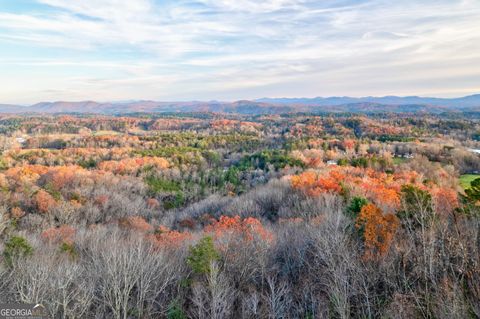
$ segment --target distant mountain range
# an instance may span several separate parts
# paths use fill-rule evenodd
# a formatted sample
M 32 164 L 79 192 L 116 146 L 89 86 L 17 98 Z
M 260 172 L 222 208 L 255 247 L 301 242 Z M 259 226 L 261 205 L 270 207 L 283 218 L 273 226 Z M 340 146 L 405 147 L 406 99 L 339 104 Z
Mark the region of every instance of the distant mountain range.
M 143 112 L 206 112 L 252 114 L 276 114 L 298 112 L 343 112 L 366 113 L 391 112 L 396 113 L 413 113 L 424 112 L 433 113 L 471 111 L 480 111 L 480 94 L 457 98 L 437 98 L 410 96 L 404 97 L 395 96 L 354 98 L 350 97 L 282 98 L 264 98 L 252 101 L 244 100 L 233 102 L 222 102 L 214 101 L 204 102 L 200 101 L 180 102 L 134 101 L 101 103 L 92 101 L 70 102 L 59 101 L 55 102 L 43 102 L 28 106 L 0 104 L 0 113 L 83 113 L 116 114 Z
M 294 105 L 317 106 L 331 106 L 362 103 L 370 103 L 386 105 L 425 105 L 445 107 L 458 108 L 480 107 L 480 94 L 479 94 L 456 98 L 439 98 L 410 96 L 403 97 L 395 96 L 373 97 L 362 97 L 358 98 L 348 97 L 330 97 L 324 98 L 320 97 L 312 98 L 263 98 L 255 101 L 267 103 Z

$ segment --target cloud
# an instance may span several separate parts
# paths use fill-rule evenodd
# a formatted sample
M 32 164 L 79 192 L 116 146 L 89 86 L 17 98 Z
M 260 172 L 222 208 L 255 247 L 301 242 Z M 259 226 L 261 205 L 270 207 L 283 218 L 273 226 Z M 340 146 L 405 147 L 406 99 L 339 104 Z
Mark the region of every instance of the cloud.
M 104 99 L 135 98 L 162 99 L 231 99 L 281 95 L 286 96 L 416 94 L 434 92 L 447 95 L 477 87 L 474 77 L 480 78 L 480 5 L 477 1 L 429 0 L 425 1 L 349 0 L 270 0 L 264 1 L 242 0 L 187 0 L 165 1 L 143 0 L 130 1 L 110 0 L 37 0 L 40 5 L 29 11 L 0 11 L 0 43 L 10 49 L 0 53 L 0 67 L 6 70 L 0 77 L 2 83 L 8 81 L 8 90 L 0 92 L 0 100 L 11 103 L 22 98 L 34 103 L 38 99 Z

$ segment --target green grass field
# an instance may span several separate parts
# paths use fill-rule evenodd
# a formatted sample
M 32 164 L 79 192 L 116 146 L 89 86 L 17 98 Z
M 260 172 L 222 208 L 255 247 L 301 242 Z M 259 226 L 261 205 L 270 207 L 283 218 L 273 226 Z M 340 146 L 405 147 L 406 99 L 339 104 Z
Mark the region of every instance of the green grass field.
M 393 159 L 392 159 L 394 164 L 397 165 L 407 162 L 408 159 L 399 157 L 393 157 Z
M 461 175 L 459 179 L 460 183 L 461 186 L 465 189 L 469 188 L 470 186 L 470 182 L 477 178 L 480 178 L 480 174 L 463 174 L 465 175 Z
M 92 135 L 97 136 L 114 135 L 120 135 L 120 133 L 115 131 L 109 130 L 99 130 L 101 131 L 96 131 L 92 132 Z

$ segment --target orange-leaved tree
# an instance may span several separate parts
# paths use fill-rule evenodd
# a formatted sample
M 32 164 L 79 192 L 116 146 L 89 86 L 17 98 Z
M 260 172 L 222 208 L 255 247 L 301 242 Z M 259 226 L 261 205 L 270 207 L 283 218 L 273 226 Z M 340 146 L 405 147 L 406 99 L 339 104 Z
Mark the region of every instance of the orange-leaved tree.
M 54 227 L 44 230 L 41 235 L 42 239 L 50 243 L 62 243 L 69 244 L 69 245 L 73 244 L 74 238 L 76 232 L 74 227 L 67 225 L 63 225 L 59 227 Z
M 35 203 L 39 212 L 43 213 L 47 213 L 50 209 L 56 205 L 56 202 L 54 198 L 47 192 L 43 190 L 39 190 L 35 195 L 34 200 Z
M 245 240 L 250 241 L 256 238 L 259 238 L 268 241 L 272 240 L 272 233 L 266 230 L 263 226 L 259 220 L 255 218 L 249 217 L 242 220 L 239 216 L 230 217 L 228 216 L 221 216 L 219 220 L 212 223 L 212 224 L 205 227 L 205 232 L 212 233 L 214 234 L 215 239 L 218 239 L 228 235 L 233 234 L 239 235 Z
M 175 230 L 171 230 L 161 224 L 155 232 L 156 233 L 148 237 L 157 247 L 162 248 L 177 248 L 183 245 L 187 241 L 192 239 L 192 234 L 189 232 L 180 232 Z
M 364 257 L 368 260 L 372 260 L 385 255 L 388 251 L 392 242 L 397 229 L 399 225 L 399 219 L 393 214 L 383 214 L 380 208 L 379 208 L 373 204 L 368 204 L 363 206 L 358 217 L 355 225 L 357 229 L 361 230 L 363 233 L 365 249 Z
M 325 174 L 320 175 L 312 171 L 308 171 L 291 177 L 291 183 L 293 188 L 301 190 L 310 196 L 317 196 L 323 193 L 332 192 L 340 193 L 342 190 L 340 183 L 344 178 L 343 174 L 338 171 L 333 170 Z

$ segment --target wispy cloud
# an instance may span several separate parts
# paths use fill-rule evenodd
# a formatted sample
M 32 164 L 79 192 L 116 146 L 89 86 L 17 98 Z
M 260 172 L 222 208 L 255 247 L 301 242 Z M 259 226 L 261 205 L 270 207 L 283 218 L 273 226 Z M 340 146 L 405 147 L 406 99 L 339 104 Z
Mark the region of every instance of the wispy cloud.
M 165 1 L 143 0 L 130 1 L 110 0 L 85 0 L 79 1 L 57 0 L 32 0 L 32 9 L 15 10 L 15 6 L 0 8 L 0 43 L 5 49 L 0 52 L 0 80 L 6 84 L 0 92 L 0 102 L 34 102 L 39 100 L 78 99 L 96 99 L 101 100 L 139 98 L 170 100 L 205 99 L 233 99 L 272 96 L 419 94 L 454 95 L 473 93 L 480 90 L 480 2 L 473 0 L 458 1 L 452 0 L 403 1 L 371 0 L 328 0 L 322 1 L 300 0 L 187 0 Z

